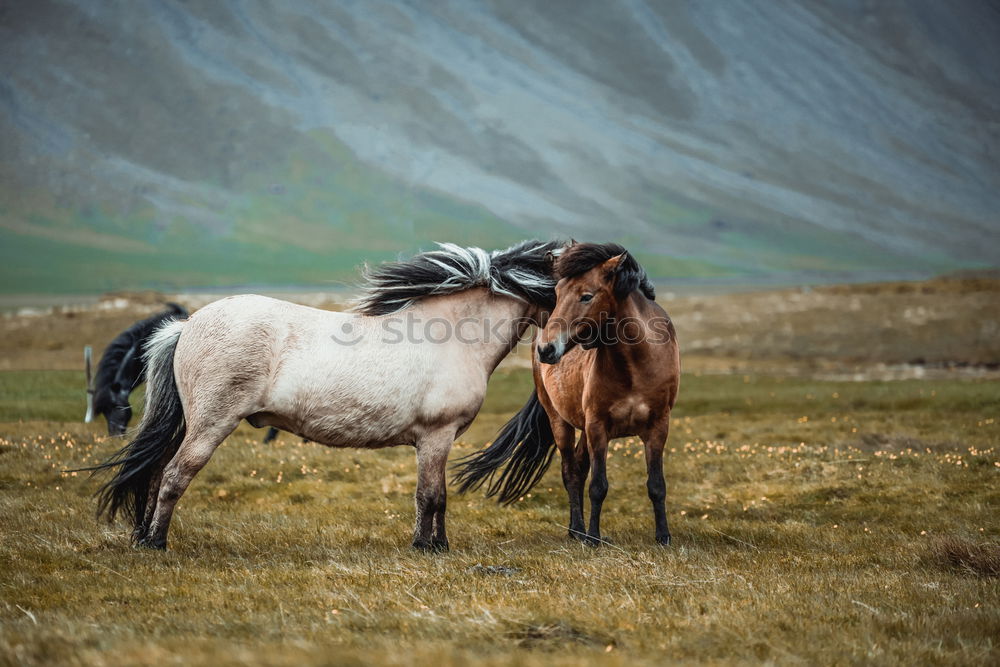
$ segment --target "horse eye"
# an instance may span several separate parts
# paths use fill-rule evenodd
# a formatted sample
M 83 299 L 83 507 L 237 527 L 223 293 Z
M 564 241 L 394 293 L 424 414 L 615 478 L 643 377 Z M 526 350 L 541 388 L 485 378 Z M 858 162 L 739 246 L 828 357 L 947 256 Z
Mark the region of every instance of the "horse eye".
M 593 294 L 585 294 L 580 297 L 580 302 L 586 303 L 587 302 L 591 301 L 593 298 Z

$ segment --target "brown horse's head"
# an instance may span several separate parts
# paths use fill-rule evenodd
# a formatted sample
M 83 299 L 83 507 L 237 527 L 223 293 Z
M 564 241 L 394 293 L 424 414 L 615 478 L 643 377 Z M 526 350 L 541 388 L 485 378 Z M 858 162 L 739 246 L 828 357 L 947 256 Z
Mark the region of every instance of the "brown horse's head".
M 556 288 L 556 306 L 539 336 L 537 348 L 539 362 L 551 364 L 557 363 L 567 351 L 577 344 L 586 349 L 591 349 L 614 341 L 614 324 L 619 302 L 639 288 L 648 299 L 654 298 L 653 288 L 639 264 L 622 246 L 613 243 L 603 244 L 581 243 L 569 245 L 556 261 L 555 270 L 558 281 Z

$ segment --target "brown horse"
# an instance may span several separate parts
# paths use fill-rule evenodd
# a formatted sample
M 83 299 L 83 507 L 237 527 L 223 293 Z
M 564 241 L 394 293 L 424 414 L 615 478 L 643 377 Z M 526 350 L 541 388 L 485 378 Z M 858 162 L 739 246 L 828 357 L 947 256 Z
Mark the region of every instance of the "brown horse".
M 557 304 L 535 344 L 533 367 L 536 390 L 522 410 L 502 430 L 490 447 L 461 461 L 457 478 L 463 491 L 488 483 L 488 494 L 506 504 L 517 500 L 542 477 L 551 460 L 554 446 L 561 454 L 563 479 L 570 501 L 569 535 L 594 546 L 602 541 L 599 518 L 608 490 L 606 458 L 609 439 L 637 434 L 644 442 L 648 492 L 653 508 L 656 542 L 667 546 L 671 539 L 665 512 L 665 485 L 662 468 L 663 452 L 669 429 L 671 411 L 679 389 L 680 361 L 674 328 L 666 312 L 654 302 L 654 289 L 637 261 L 619 244 L 581 244 L 568 246 L 555 263 Z M 591 478 L 589 492 L 591 507 L 589 530 L 584 529 L 583 489 L 589 471 Z M 575 444 L 575 428 L 583 432 Z M 504 471 L 494 479 L 496 471 L 506 463 Z

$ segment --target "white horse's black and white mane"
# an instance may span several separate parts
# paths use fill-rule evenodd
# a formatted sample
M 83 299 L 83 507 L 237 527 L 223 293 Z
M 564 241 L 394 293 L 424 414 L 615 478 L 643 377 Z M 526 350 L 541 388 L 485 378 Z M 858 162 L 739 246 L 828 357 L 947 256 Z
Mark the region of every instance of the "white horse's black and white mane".
M 366 282 L 362 287 L 363 293 L 355 302 L 353 310 L 366 315 L 384 315 L 406 308 L 423 297 L 455 293 L 477 287 L 485 287 L 495 294 L 509 296 L 549 309 L 555 305 L 555 281 L 552 271 L 552 258 L 562 247 L 562 243 L 531 240 L 519 243 L 507 249 L 488 252 L 476 247 L 463 247 L 449 243 L 439 243 L 439 249 L 421 253 L 406 261 L 386 263 L 373 268 L 366 266 L 363 275 Z

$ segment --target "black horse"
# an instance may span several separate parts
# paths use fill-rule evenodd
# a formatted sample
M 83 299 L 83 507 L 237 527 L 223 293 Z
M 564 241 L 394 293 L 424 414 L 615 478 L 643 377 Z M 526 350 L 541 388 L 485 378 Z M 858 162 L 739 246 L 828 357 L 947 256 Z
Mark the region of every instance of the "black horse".
M 88 408 L 85 421 L 90 423 L 96 414 L 103 414 L 107 421 L 109 435 L 115 436 L 124 434 L 132 415 L 129 399 L 130 393 L 144 381 L 145 371 L 144 353 L 146 341 L 157 328 L 168 320 L 188 318 L 189 314 L 185 308 L 175 303 L 167 303 L 168 309 L 136 323 L 118 335 L 104 350 L 93 382 L 88 389 Z

